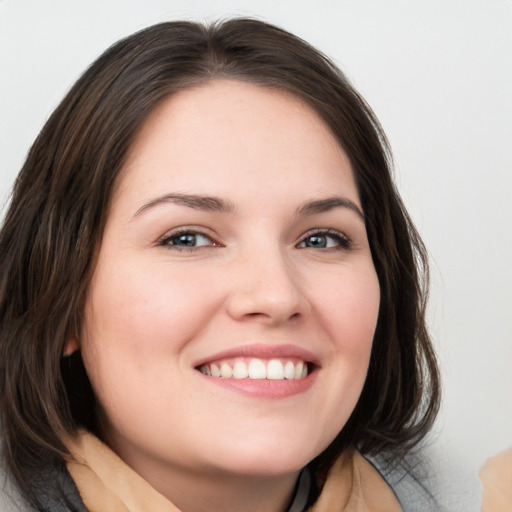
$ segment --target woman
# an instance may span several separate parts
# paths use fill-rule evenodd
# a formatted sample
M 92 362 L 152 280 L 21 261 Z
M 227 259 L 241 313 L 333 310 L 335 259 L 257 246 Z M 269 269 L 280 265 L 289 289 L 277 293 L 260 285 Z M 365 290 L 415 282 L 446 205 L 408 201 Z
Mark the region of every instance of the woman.
M 433 506 L 402 457 L 427 434 L 439 406 L 438 370 L 424 321 L 426 254 L 392 183 L 387 141 L 369 107 L 328 59 L 295 36 L 256 20 L 235 19 L 206 27 L 188 22 L 161 23 L 115 44 L 84 73 L 42 129 L 19 176 L 0 239 L 2 259 L 0 302 L 1 380 L 4 456 L 10 477 L 32 508 L 48 510 L 245 510 L 250 511 L 355 510 L 363 502 L 372 509 L 397 510 L 412 503 Z

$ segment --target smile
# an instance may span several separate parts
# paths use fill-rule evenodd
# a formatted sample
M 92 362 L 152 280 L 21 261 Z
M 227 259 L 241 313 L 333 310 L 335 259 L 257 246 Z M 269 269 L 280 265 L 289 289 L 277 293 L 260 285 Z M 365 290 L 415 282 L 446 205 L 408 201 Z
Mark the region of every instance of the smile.
M 254 358 L 235 358 L 233 359 L 227 359 L 201 365 L 198 370 L 205 375 L 218 378 L 229 379 L 274 380 L 299 380 L 308 377 L 308 364 L 303 360 L 296 358 L 274 358 L 270 359 Z

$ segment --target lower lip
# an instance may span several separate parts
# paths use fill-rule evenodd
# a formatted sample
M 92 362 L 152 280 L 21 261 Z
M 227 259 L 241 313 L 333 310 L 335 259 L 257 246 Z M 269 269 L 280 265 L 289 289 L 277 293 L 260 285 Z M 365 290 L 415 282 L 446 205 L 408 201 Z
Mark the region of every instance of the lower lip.
M 228 390 L 244 394 L 245 395 L 257 398 L 279 399 L 297 395 L 305 392 L 313 385 L 318 371 L 314 371 L 306 377 L 302 379 L 289 379 L 280 380 L 260 379 L 236 379 L 232 378 L 226 379 L 219 377 L 211 377 L 198 372 L 200 376 L 208 382 Z

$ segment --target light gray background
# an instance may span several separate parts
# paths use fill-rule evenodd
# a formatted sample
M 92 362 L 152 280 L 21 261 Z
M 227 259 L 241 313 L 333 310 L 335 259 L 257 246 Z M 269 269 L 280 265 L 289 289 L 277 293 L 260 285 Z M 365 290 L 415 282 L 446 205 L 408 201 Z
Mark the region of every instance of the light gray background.
M 342 67 L 375 110 L 394 147 L 399 188 L 432 256 L 432 284 L 430 322 L 439 353 L 444 379 L 444 405 L 430 450 L 447 494 L 467 472 L 474 474 L 486 458 L 512 445 L 512 149 L 512 2 L 508 0 L 326 0 L 304 1 L 251 0 L 243 1 L 201 0 L 0 0 L 0 205 L 7 202 L 9 190 L 28 149 L 49 114 L 84 68 L 115 40 L 152 23 L 177 18 L 209 19 L 232 15 L 253 15 L 280 25 L 319 47 Z M 446 498 L 448 508 L 468 511 L 461 498 Z

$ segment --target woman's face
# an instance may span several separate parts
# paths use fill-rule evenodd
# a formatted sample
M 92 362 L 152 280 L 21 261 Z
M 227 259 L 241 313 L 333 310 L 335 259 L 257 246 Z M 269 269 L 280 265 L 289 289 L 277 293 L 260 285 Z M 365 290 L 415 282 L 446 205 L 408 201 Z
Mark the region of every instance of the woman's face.
M 292 474 L 318 455 L 340 431 L 357 403 L 366 375 L 379 306 L 379 285 L 373 265 L 357 190 L 348 158 L 319 116 L 305 103 L 288 92 L 234 81 L 217 81 L 178 93 L 161 103 L 144 124 L 131 149 L 115 192 L 85 308 L 85 322 L 80 342 L 84 363 L 104 413 L 105 436 L 117 452 L 147 479 L 170 472 L 224 472 L 251 475 Z

